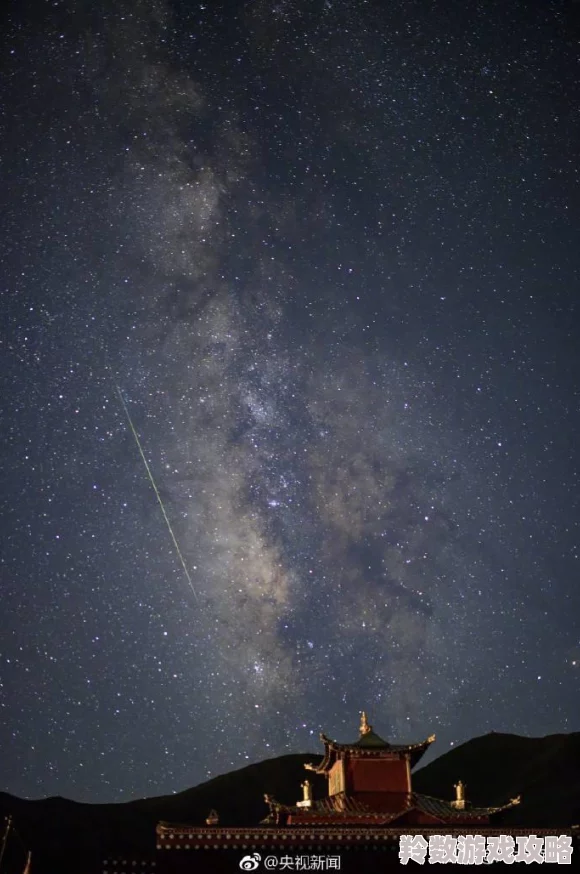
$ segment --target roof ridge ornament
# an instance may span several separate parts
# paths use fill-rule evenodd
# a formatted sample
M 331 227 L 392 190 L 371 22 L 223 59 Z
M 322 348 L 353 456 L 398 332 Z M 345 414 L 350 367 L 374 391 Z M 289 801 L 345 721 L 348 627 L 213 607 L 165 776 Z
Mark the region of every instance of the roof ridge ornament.
M 359 732 L 361 737 L 368 734 L 372 732 L 372 726 L 368 722 L 366 712 L 362 710 L 361 715 L 361 719 L 360 723 Z

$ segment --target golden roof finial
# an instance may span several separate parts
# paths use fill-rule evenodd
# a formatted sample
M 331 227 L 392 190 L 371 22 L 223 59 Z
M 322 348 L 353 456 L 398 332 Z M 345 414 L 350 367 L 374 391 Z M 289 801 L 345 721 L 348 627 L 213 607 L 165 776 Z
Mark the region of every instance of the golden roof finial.
M 456 791 L 456 796 L 455 800 L 451 802 L 451 806 L 458 810 L 462 810 L 466 809 L 467 802 L 466 799 L 466 784 L 464 784 L 462 780 L 459 780 L 458 783 L 454 784 L 454 788 Z
M 360 735 L 363 736 L 371 732 L 373 727 L 368 723 L 366 712 L 362 710 L 361 714 L 361 718 L 359 730 Z

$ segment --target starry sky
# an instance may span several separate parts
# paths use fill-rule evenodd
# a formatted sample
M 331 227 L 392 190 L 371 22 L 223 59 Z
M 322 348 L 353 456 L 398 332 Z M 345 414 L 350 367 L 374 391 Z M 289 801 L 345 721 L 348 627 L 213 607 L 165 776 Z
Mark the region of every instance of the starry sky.
M 0 585 L 3 613 L 0 641 L 0 743 L 5 755 L 1 789 L 26 797 L 58 795 L 95 803 L 176 792 L 231 769 L 287 752 L 318 751 L 320 729 L 342 741 L 357 738 L 358 711 L 365 707 L 377 732 L 398 743 L 438 736 L 434 754 L 491 729 L 533 735 L 580 730 L 579 439 L 579 281 L 580 5 L 568 0 L 434 0 L 205 0 L 106 0 L 102 3 L 25 0 L 1 12 L 0 177 L 1 344 Z M 184 571 L 127 418 L 133 422 L 185 565 Z

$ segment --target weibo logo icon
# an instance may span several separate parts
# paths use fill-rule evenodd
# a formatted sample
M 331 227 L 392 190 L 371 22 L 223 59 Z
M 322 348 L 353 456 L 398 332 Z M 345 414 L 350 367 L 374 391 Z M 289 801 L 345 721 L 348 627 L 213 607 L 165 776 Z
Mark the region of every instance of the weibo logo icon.
M 261 860 L 260 854 L 256 852 L 251 855 L 247 855 L 242 858 L 239 864 L 240 869 L 247 871 L 255 871 L 258 867 Z

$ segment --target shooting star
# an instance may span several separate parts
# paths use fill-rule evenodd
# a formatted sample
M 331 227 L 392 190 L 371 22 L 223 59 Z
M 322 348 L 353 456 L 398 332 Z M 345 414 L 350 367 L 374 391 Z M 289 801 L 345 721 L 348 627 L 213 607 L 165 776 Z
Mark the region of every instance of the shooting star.
M 149 479 L 155 493 L 169 532 L 189 586 L 196 601 L 199 602 L 199 597 L 194 586 L 189 572 L 171 524 L 150 467 L 143 450 L 140 439 L 136 430 L 126 403 L 120 388 L 117 384 L 115 387 L 126 417 L 133 435 Z

